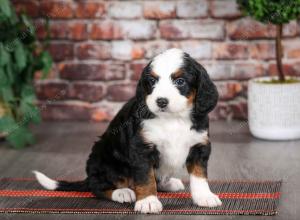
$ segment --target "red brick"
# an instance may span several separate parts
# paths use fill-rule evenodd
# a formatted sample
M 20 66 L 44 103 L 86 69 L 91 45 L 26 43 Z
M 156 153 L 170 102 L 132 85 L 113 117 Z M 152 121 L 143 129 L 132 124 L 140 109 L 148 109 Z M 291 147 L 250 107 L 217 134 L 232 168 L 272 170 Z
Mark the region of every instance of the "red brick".
M 97 122 L 110 121 L 112 120 L 115 114 L 113 112 L 114 109 L 101 105 L 102 106 L 99 106 L 93 107 L 91 114 L 91 118 L 92 120 Z
M 52 56 L 52 57 L 54 60 L 55 61 L 59 61 L 73 59 L 74 55 L 73 43 L 51 43 L 49 46 L 48 50 Z
M 176 42 L 161 40 L 154 40 L 156 41 L 151 41 L 143 42 L 141 43 L 141 47 L 143 47 L 145 52 L 145 57 L 149 59 L 152 59 L 153 57 L 166 50 L 174 47 L 178 47 L 178 45 Z
M 90 2 L 86 1 L 88 2 L 78 2 L 76 9 L 76 17 L 81 18 L 99 18 L 104 16 L 105 12 L 105 3 L 103 2 Z
M 246 120 L 248 115 L 248 110 L 247 101 L 244 99 L 240 99 L 236 100 L 229 102 L 229 107 L 232 113 L 230 114 L 233 115 L 233 119 L 244 120 Z
M 76 63 L 72 64 L 60 64 L 59 68 L 60 72 L 60 76 L 63 78 L 73 80 L 113 80 L 124 79 L 125 75 L 125 68 L 123 64 L 118 64 L 114 63 L 114 64 L 109 63 L 101 64 L 91 64 Z
M 223 29 L 224 24 L 222 22 L 216 21 L 209 21 L 189 20 L 170 20 L 166 21 L 161 21 L 159 25 L 160 33 L 161 33 L 161 37 L 167 39 L 185 39 L 189 38 L 200 39 L 206 39 L 219 40 L 224 39 L 224 27 Z
M 39 15 L 39 5 L 37 1 L 31 0 L 23 1 L 19 1 L 13 0 L 15 1 L 12 1 L 14 6 L 17 13 L 21 13 L 24 12 L 28 15 L 32 17 L 38 17 Z
M 69 25 L 65 22 L 50 22 L 49 28 L 50 36 L 51 39 L 66 39 L 68 34 L 68 28 L 65 28 Z M 39 21 L 35 23 L 36 31 L 37 35 L 39 39 L 44 39 L 47 37 L 47 33 L 45 25 L 45 23 Z
M 57 67 L 56 63 L 53 63 L 49 73 L 45 76 L 43 75 L 45 74 L 41 71 L 36 71 L 34 74 L 34 79 L 37 80 L 44 79 L 42 80 L 47 79 L 57 79 L 58 74 L 57 74 L 58 72 L 56 67 Z
M 256 59 L 263 60 L 267 60 L 274 59 L 276 54 L 275 47 L 275 43 L 271 43 L 267 42 L 269 43 L 257 43 L 251 44 L 249 48 L 250 56 L 251 58 Z
M 227 63 L 223 63 L 217 62 L 218 63 L 210 64 L 203 63 L 203 65 L 206 69 L 208 73 L 213 80 L 223 80 L 230 79 L 232 78 L 233 68 L 232 64 Z
M 227 63 L 216 62 L 218 63 L 208 64 L 205 63 L 203 64 L 210 76 L 213 80 L 247 80 L 251 78 L 256 77 L 263 76 L 265 73 L 265 71 L 262 64 L 248 63 L 249 62 L 237 63 L 235 64 L 230 62 L 230 63 L 225 62 Z
M 248 45 L 244 44 L 228 43 L 215 43 L 213 46 L 213 57 L 217 59 L 224 59 L 228 60 L 237 59 L 244 59 L 248 58 Z
M 88 37 L 87 28 L 87 24 L 79 22 L 76 22 L 69 24 L 69 31 L 68 38 L 74 40 L 86 40 Z
M 189 41 L 188 41 L 183 41 L 179 43 L 179 47 L 184 51 L 188 53 L 195 59 L 208 59 L 212 57 L 212 47 L 210 42 Z
M 120 27 L 116 25 L 113 21 L 103 21 L 95 23 L 92 26 L 90 36 L 93 40 L 102 40 L 100 39 L 106 40 L 121 39 L 122 37 L 121 31 Z
M 109 43 L 105 42 L 101 42 L 97 43 L 84 43 L 79 45 L 76 49 L 76 55 L 80 60 L 89 59 L 110 59 L 111 57 L 111 46 Z
M 142 72 L 144 68 L 147 64 L 143 62 L 142 63 L 140 62 L 138 63 L 131 63 L 130 65 L 130 69 L 132 72 L 131 79 L 134 80 L 139 80 Z
M 175 18 L 176 16 L 176 11 L 175 2 L 157 1 L 146 1 L 148 2 L 144 2 L 144 17 L 150 19 L 158 19 Z
M 247 119 L 247 101 L 241 98 L 238 98 L 238 99 L 227 102 L 221 101 L 219 101 L 216 107 L 210 114 L 210 118 L 213 120 L 218 120 L 223 119 L 230 120 L 232 119 L 245 120 Z
M 143 20 L 139 21 L 121 21 L 116 24 L 117 26 L 118 24 L 121 30 L 122 38 L 127 38 L 136 40 L 140 40 L 153 39 L 155 36 L 156 29 L 157 29 L 155 21 L 152 21 Z
M 223 102 L 219 101 L 216 106 L 213 110 L 214 111 L 210 112 L 209 117 L 211 120 L 216 120 L 232 118 L 232 114 L 228 105 L 226 102 Z
M 62 100 L 67 98 L 68 87 L 68 83 L 67 83 L 63 81 L 59 81 L 55 80 L 56 81 L 50 80 L 52 81 L 47 80 L 43 80 L 37 83 L 36 83 L 35 87 L 37 96 L 39 99 L 53 101 Z
M 62 18 L 63 19 L 72 18 L 73 16 L 72 2 L 61 1 L 43 0 L 40 4 L 40 13 L 44 16 L 56 19 Z
M 241 15 L 241 11 L 240 11 L 236 2 L 236 0 L 225 0 L 227 1 L 221 0 L 213 0 L 211 6 L 211 13 L 213 17 L 218 18 L 233 18 L 240 17 Z
M 91 116 L 92 105 L 88 103 L 77 101 L 67 101 L 65 102 L 50 102 L 40 103 L 40 108 L 43 120 L 90 120 Z
M 132 59 L 140 59 L 144 58 L 145 52 L 143 48 L 137 45 L 134 45 L 132 49 L 131 54 Z
M 144 54 L 144 50 L 139 45 L 135 45 L 130 41 L 114 41 L 112 44 L 112 58 L 119 60 L 126 60 L 139 59 L 143 58 Z
M 298 76 L 300 75 L 300 64 L 298 63 L 284 63 L 283 66 L 283 71 L 285 75 Z M 273 76 L 277 76 L 278 72 L 277 66 L 276 63 L 273 63 L 269 64 L 269 65 L 267 74 Z
M 177 9 L 176 7 L 177 12 L 177 16 L 181 18 L 200 18 L 207 17 L 208 15 L 208 2 L 205 0 L 192 0 L 194 1 L 186 0 L 182 0 L 184 1 L 179 1 L 177 4 Z
M 92 102 L 100 101 L 104 96 L 104 90 L 102 85 L 98 83 L 90 82 L 76 82 L 72 84 L 69 90 L 69 95 L 72 99 L 73 98 L 85 101 Z
M 157 24 L 153 21 L 139 20 L 141 21 L 122 20 L 124 21 L 105 21 L 97 22 L 92 25 L 90 37 L 95 40 L 100 40 L 127 39 L 142 40 L 147 39 L 151 39 L 155 37 L 156 25 Z
M 123 2 L 119 1 L 117 2 L 113 2 L 110 6 L 108 12 L 110 16 L 111 17 L 120 19 L 120 18 L 124 19 L 128 19 L 141 18 L 143 13 L 142 10 L 142 6 L 140 3 L 128 1 L 129 2 Z
M 286 54 L 287 58 L 300 58 L 300 44 L 298 40 L 294 41 L 288 41 L 283 43 L 284 53 Z
M 241 84 L 239 82 L 233 81 L 228 81 L 226 82 L 215 82 L 216 85 L 219 93 L 219 99 L 222 100 L 229 100 L 234 98 L 240 94 L 243 88 Z
M 246 63 L 242 64 L 235 64 L 234 67 L 231 79 L 247 80 L 248 79 L 256 77 L 263 76 L 265 73 L 263 66 L 261 64 L 257 64 Z
M 119 102 L 122 101 L 126 101 L 133 97 L 135 95 L 136 85 L 135 83 L 130 83 L 132 84 L 116 84 L 112 85 L 107 88 L 107 99 L 110 101 L 115 101 Z
M 227 32 L 229 36 L 231 39 L 240 40 L 264 39 L 272 38 L 273 39 L 276 35 L 276 29 L 274 25 L 268 24 L 268 25 L 248 18 L 244 18 L 229 23 L 227 26 Z M 291 36 L 296 36 L 299 32 L 299 28 L 296 23 L 293 21 L 292 22 L 286 25 L 284 25 L 283 32 L 284 36 L 293 37 Z

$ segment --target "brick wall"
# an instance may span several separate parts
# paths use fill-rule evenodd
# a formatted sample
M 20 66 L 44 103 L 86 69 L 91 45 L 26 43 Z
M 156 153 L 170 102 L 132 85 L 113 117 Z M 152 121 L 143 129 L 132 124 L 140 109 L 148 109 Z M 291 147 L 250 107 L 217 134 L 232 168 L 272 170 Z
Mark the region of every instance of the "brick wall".
M 34 17 L 38 37 L 42 40 L 46 37 L 41 17 L 46 16 L 50 17 L 51 42 L 49 50 L 53 56 L 55 64 L 51 73 L 47 80 L 43 81 L 37 80 L 36 87 L 44 119 L 56 119 L 109 120 L 126 100 L 133 96 L 136 83 L 143 67 L 149 59 L 161 51 L 171 47 L 179 47 L 189 53 L 206 67 L 211 77 L 215 81 L 220 93 L 220 100 L 217 107 L 211 115 L 214 119 L 237 118 L 241 119 L 246 118 L 247 105 L 246 100 L 247 80 L 252 77 L 265 75 L 269 73 L 276 74 L 276 68 L 274 58 L 275 52 L 273 38 L 275 34 L 275 28 L 271 25 L 264 25 L 247 18 L 242 17 L 236 5 L 235 0 L 203 0 L 135 1 L 131 0 L 123 1 L 91 1 L 67 0 L 63 1 L 43 0 L 14 0 L 17 10 L 25 10 Z M 290 74 L 296 75 L 300 73 L 300 54 L 299 25 L 294 21 L 284 27 L 284 39 L 284 69 Z

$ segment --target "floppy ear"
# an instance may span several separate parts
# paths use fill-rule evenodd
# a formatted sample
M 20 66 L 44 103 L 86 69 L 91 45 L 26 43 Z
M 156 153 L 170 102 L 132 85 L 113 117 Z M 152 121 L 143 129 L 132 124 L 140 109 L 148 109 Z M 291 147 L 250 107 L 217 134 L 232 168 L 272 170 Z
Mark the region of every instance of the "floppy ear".
M 209 112 L 213 110 L 217 103 L 219 95 L 216 87 L 210 78 L 205 68 L 195 61 L 194 59 L 190 58 L 191 60 L 191 67 L 196 75 L 197 83 L 197 90 L 195 100 L 195 114 L 203 116 L 207 115 Z
M 150 73 L 151 69 L 150 65 L 151 63 L 151 61 L 143 70 L 141 74 L 141 76 L 137 85 L 136 91 L 136 95 L 135 96 L 137 101 L 136 112 L 136 117 L 141 118 L 149 118 L 153 117 L 153 115 L 150 111 L 146 104 L 146 100 L 145 99 L 147 95 L 147 86 L 145 80 L 146 75 Z
M 138 100 L 139 101 L 143 102 L 145 98 L 146 94 L 146 87 L 145 80 L 145 76 L 150 73 L 151 69 L 150 64 L 151 66 L 151 61 L 143 70 L 140 77 L 139 81 L 137 85 L 136 92 L 136 97 Z

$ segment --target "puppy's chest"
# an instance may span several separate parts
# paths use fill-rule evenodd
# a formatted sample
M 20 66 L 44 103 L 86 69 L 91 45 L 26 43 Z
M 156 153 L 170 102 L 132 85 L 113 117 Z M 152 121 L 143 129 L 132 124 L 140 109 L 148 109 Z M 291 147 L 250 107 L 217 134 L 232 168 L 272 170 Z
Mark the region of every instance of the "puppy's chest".
M 175 118 L 161 119 L 163 118 L 157 118 L 153 119 L 150 119 L 143 122 L 142 134 L 147 142 L 155 144 L 157 148 L 160 153 L 160 161 L 162 166 L 166 166 L 170 168 L 175 168 L 184 166 L 191 147 L 196 144 L 205 142 L 207 139 L 207 132 L 198 132 L 190 127 L 193 125 L 189 119 Z

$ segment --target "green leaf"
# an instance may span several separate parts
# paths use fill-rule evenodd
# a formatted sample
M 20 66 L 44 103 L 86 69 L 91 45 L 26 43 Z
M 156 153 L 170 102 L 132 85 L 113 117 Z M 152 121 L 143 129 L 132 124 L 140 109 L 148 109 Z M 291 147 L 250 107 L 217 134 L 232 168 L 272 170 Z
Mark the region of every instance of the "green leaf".
M 16 42 L 16 47 L 14 53 L 15 58 L 18 69 L 21 71 L 26 67 L 26 63 L 27 61 L 26 52 L 23 45 L 22 45 L 20 41 L 19 40 L 17 44 Z
M 0 84 L 1 88 L 3 86 L 8 86 L 9 85 L 9 81 L 7 76 L 6 76 L 5 72 L 1 66 L 0 69 Z
M 10 5 L 10 2 L 7 0 L 0 0 L 0 9 L 3 13 L 5 15 L 8 17 L 10 17 L 12 13 Z
M 33 144 L 35 141 L 33 136 L 31 132 L 25 127 L 21 125 L 21 126 L 18 127 L 10 133 L 8 135 L 6 138 L 9 143 L 16 148 L 20 149 L 21 148 L 25 147 L 28 144 Z
M 0 66 L 3 66 L 9 63 L 10 59 L 10 56 L 4 45 L 1 43 L 0 44 Z
M 47 76 L 51 69 L 53 61 L 52 58 L 49 53 L 45 51 L 46 52 L 41 53 L 40 57 L 42 65 L 42 70 L 43 74 L 42 78 L 45 78 Z
M 13 73 L 11 65 L 7 65 L 5 69 L 6 75 L 7 76 L 8 84 L 11 85 L 13 84 L 15 78 Z
M 0 118 L 0 131 L 3 132 L 8 132 L 12 131 L 16 126 L 17 128 L 17 125 L 14 119 L 10 116 L 7 115 Z
M 15 100 L 12 88 L 8 86 L 6 86 L 1 88 L 0 89 L 1 89 L 1 93 L 3 97 L 2 97 L 5 102 L 10 103 L 8 102 L 13 102 Z

